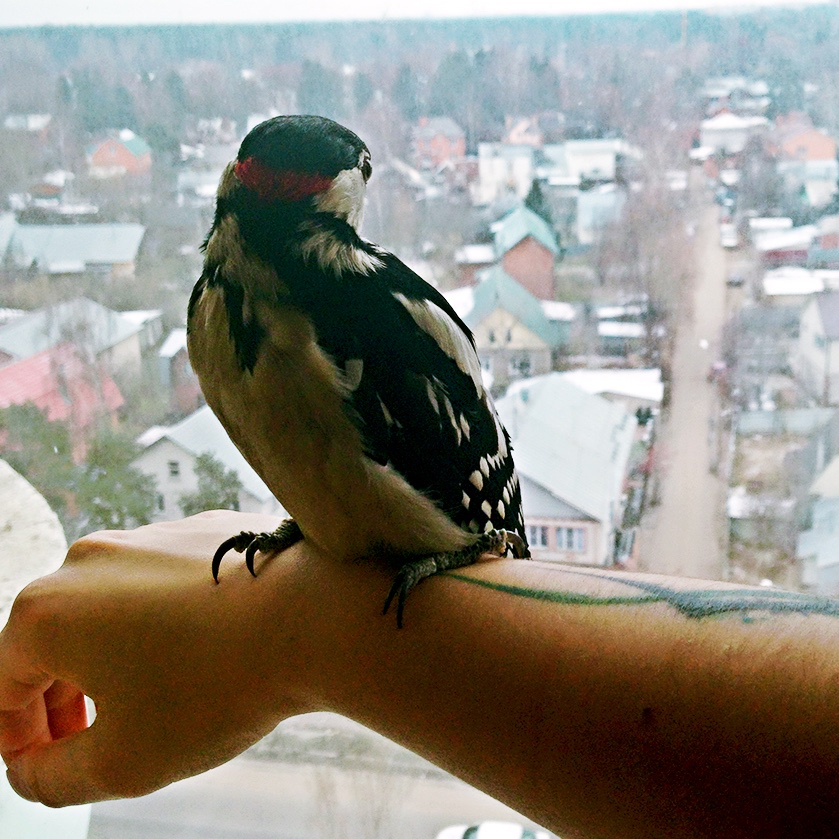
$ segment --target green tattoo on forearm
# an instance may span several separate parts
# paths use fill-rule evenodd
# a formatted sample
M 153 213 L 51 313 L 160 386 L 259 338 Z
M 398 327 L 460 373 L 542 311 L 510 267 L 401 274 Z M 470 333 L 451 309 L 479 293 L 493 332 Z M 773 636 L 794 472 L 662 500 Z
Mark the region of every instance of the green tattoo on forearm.
M 530 588 L 493 582 L 455 573 L 446 574 L 456 579 L 515 596 L 567 605 L 595 606 L 638 605 L 649 603 L 665 603 L 689 618 L 699 619 L 740 612 L 745 620 L 750 612 L 792 613 L 839 616 L 839 600 L 775 589 L 706 589 L 680 590 L 660 584 L 612 575 L 593 574 L 562 568 L 562 573 L 618 583 L 638 590 L 639 594 L 622 596 L 616 595 L 602 596 L 569 591 Z

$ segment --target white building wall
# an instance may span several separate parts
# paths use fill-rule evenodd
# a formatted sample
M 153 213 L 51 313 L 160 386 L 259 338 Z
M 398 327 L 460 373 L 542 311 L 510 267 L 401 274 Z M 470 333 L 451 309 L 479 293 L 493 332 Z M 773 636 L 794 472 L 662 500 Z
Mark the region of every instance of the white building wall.
M 478 180 L 473 198 L 476 205 L 488 205 L 511 190 L 517 197 L 522 199 L 526 197 L 531 187 L 534 175 L 533 151 L 532 147 L 524 146 L 518 148 L 495 143 L 480 143 L 478 154 Z
M 818 304 L 814 299 L 805 308 L 800 318 L 798 344 L 792 360 L 794 370 L 804 386 L 813 397 L 821 400 L 825 394 L 826 356 L 826 339 L 818 312 Z
M 149 447 L 134 462 L 135 467 L 144 473 L 153 476 L 156 481 L 159 502 L 154 511 L 153 521 L 168 521 L 182 518 L 183 514 L 178 502 L 183 495 L 196 492 L 199 484 L 195 473 L 195 456 L 168 439 L 164 438 Z M 242 489 L 239 496 L 239 508 L 241 512 L 280 514 L 282 509 L 272 496 L 264 502 Z

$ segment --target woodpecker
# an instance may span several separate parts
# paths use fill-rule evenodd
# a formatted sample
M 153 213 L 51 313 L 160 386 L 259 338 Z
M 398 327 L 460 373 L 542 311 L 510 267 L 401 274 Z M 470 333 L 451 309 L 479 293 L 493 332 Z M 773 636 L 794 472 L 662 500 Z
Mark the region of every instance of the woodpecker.
M 212 561 L 216 582 L 222 557 L 230 550 L 244 551 L 252 575 L 256 551 L 277 552 L 304 538 L 321 550 L 339 558 L 392 557 L 397 571 L 383 611 L 397 598 L 397 624 L 401 627 L 406 596 L 418 582 L 434 573 L 471 564 L 483 553 L 528 557 L 519 486 L 508 437 L 484 384 L 472 334 L 444 297 L 392 254 L 359 236 L 366 185 L 372 173 L 371 154 L 364 142 L 346 127 L 318 115 L 277 116 L 253 128 L 220 179 L 213 223 L 203 244 L 204 268 L 193 290 L 188 307 L 188 350 L 205 398 L 239 449 L 291 516 L 272 533 L 241 532 L 222 543 Z

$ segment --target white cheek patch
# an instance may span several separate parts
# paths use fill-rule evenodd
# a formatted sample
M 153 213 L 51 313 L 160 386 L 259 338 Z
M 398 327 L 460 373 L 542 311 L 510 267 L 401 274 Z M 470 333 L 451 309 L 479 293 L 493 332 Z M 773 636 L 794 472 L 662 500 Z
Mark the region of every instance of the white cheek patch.
M 332 214 L 344 219 L 357 231 L 360 226 L 363 213 L 365 193 L 365 183 L 360 169 L 355 168 L 342 171 L 333 180 L 330 187 L 315 197 L 314 202 L 318 211 Z
M 454 360 L 462 371 L 472 379 L 478 393 L 482 392 L 483 385 L 479 360 L 473 346 L 464 332 L 444 310 L 432 302 L 423 300 L 412 300 L 400 293 L 394 293 L 394 297 L 403 305 L 420 328 L 432 337 L 445 354 Z

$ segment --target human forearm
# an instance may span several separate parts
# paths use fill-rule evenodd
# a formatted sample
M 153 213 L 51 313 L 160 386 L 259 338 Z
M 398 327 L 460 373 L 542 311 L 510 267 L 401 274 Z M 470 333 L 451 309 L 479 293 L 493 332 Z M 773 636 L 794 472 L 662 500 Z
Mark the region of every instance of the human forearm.
M 409 598 L 403 630 L 380 611 L 393 572 L 374 563 L 336 563 L 316 556 L 305 543 L 259 563 L 257 580 L 231 561 L 215 586 L 207 561 L 218 541 L 237 529 L 273 527 L 271 519 L 227 513 L 121 533 L 98 534 L 76 545 L 59 573 L 36 583 L 17 604 L 0 642 L 0 749 L 21 792 L 54 805 L 138 794 L 227 760 L 287 716 L 317 709 L 338 711 L 382 732 L 567 837 L 637 837 L 825 835 L 839 822 L 838 734 L 839 629 L 835 604 L 791 600 L 788 615 L 774 594 L 758 590 L 736 593 L 722 585 L 604 573 L 517 561 L 495 561 L 423 582 Z M 96 699 L 99 715 L 91 731 L 62 740 L 85 726 L 78 703 L 82 691 Z
M 336 623 L 328 638 L 313 638 L 313 672 L 322 674 L 315 703 L 363 721 L 566 836 L 642 837 L 793 835 L 827 835 L 839 822 L 839 742 L 834 723 L 839 716 L 839 623 L 816 604 L 816 614 L 782 613 L 777 593 L 736 589 L 721 584 L 566 569 L 512 561 L 486 563 L 456 575 L 428 581 L 411 596 L 404 630 L 397 632 L 372 609 L 388 581 L 365 567 L 344 568 L 345 583 L 334 586 L 335 572 L 320 564 L 308 581 L 324 594 L 318 607 Z M 814 600 L 782 602 L 793 610 L 813 608 Z M 500 591 L 477 583 L 517 587 L 518 591 Z M 548 591 L 549 600 L 534 599 L 538 590 Z M 640 590 L 623 581 L 654 586 Z

